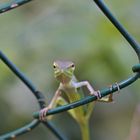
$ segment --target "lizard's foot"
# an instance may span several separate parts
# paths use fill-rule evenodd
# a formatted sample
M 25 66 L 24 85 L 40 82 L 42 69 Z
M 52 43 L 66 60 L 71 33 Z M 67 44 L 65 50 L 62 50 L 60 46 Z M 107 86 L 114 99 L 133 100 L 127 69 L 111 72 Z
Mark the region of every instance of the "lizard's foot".
M 101 94 L 99 90 L 97 91 L 93 91 L 89 94 L 96 96 L 99 100 L 101 98 Z
M 40 111 L 39 116 L 39 120 L 44 121 L 46 116 L 47 111 L 48 113 L 49 108 L 47 107 L 41 110 Z

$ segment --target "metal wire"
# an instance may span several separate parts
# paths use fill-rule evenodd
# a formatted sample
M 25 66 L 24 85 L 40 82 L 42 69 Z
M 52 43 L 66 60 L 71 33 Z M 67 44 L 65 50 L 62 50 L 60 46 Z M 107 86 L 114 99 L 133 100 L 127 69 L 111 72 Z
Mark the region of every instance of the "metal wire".
M 30 80 L 14 65 L 2 51 L 0 51 L 0 58 L 15 75 L 22 81 L 33 94 L 36 98 L 40 107 L 40 109 L 44 108 L 46 104 L 45 103 L 45 98 L 43 94 L 38 90 L 36 88 Z M 136 41 L 127 31 L 114 16 L 102 0 L 93 0 L 105 15 L 118 30 L 122 35 L 128 42 L 132 48 L 133 48 L 137 55 L 140 62 L 140 47 L 138 43 Z M 41 122 L 38 120 L 39 116 L 39 112 L 36 112 L 32 114 L 35 119 L 32 122 L 28 124 L 23 127 L 16 130 L 12 132 L 4 134 L 5 135 L 0 136 L 0 140 L 4 140 L 11 139 L 28 132 L 37 126 L 41 123 L 42 123 L 51 130 L 56 137 L 60 140 L 66 140 L 66 139 L 54 126 L 51 122 L 45 121 Z M 101 90 L 100 89 L 101 97 L 107 96 L 105 95 L 111 94 L 117 91 L 119 90 L 117 89 L 122 89 L 130 85 L 140 78 L 140 64 L 135 64 L 132 69 L 135 74 L 129 78 L 120 82 L 116 84 L 117 83 L 112 84 L 111 88 L 109 87 L 108 87 Z M 49 110 L 46 115 L 50 115 L 63 112 L 77 107 L 88 103 L 96 100 L 97 98 L 94 96 L 88 96 L 83 99 L 73 103 L 59 107 Z M 19 6 L 31 1 L 32 0 L 15 0 L 14 2 L 8 3 L 4 5 L 0 6 L 0 13 L 3 13 L 13 9 L 19 7 Z
M 15 0 L 11 1 L 9 4 L 9 2 L 4 4 L 0 6 L 0 14 L 8 11 L 16 8 L 29 2 L 33 0 Z

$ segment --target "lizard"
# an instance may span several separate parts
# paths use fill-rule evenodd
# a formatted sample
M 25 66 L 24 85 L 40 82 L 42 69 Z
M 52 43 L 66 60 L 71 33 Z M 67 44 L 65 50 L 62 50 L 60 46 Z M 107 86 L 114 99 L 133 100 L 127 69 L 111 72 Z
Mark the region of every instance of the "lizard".
M 53 64 L 54 74 L 55 78 L 60 82 L 59 86 L 54 95 L 51 101 L 48 106 L 41 110 L 40 111 L 39 115 L 39 119 L 43 121 L 45 118 L 46 114 L 48 110 L 53 108 L 54 107 L 71 103 L 79 100 L 83 98 L 84 98 L 85 95 L 77 90 L 85 86 L 89 91 L 90 95 L 93 95 L 97 97 L 97 101 L 102 102 L 111 102 L 113 101 L 112 97 L 113 95 L 111 94 L 107 97 L 102 97 L 101 99 L 100 91 L 95 91 L 91 85 L 88 81 L 84 81 L 78 82 L 74 74 L 75 69 L 75 65 L 72 61 L 58 60 L 56 62 L 55 60 Z M 89 127 L 89 120 L 91 115 L 96 101 L 95 101 L 88 104 L 78 107 L 74 109 L 68 110 L 68 112 L 76 121 L 79 125 L 80 127 L 82 138 L 82 140 L 90 140 Z

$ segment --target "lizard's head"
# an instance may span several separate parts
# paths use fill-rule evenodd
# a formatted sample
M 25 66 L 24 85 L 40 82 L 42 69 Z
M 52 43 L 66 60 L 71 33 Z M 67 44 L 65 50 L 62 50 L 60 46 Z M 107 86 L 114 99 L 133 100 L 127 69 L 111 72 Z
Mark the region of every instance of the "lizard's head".
M 67 82 L 71 81 L 72 78 L 74 73 L 75 67 L 74 63 L 70 61 L 55 61 L 53 65 L 54 70 L 54 74 L 57 80 L 58 80 L 63 83 L 69 83 Z

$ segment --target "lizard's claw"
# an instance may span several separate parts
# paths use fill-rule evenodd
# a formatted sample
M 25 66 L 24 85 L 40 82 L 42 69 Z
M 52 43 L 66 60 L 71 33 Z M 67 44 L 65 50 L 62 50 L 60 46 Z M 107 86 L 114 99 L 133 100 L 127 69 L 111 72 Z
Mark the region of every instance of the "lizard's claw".
M 101 98 L 101 94 L 99 90 L 98 91 L 94 91 L 90 92 L 90 94 L 96 96 L 99 100 Z
M 39 120 L 44 121 L 46 116 L 46 114 L 50 108 L 46 107 L 47 108 L 42 109 L 39 114 Z
M 102 98 L 100 90 L 98 90 L 97 93 L 98 94 L 97 98 L 100 99 Z

